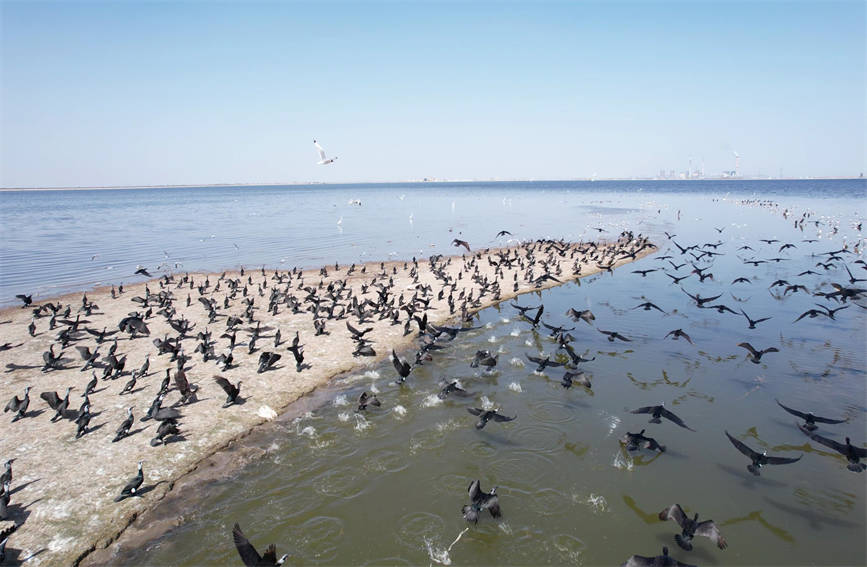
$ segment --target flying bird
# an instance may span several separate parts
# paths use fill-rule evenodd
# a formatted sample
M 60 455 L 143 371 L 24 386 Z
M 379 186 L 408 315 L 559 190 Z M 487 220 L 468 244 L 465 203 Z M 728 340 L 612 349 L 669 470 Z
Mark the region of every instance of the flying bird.
M 760 476 L 760 468 L 765 465 L 775 465 L 790 464 L 798 461 L 803 457 L 794 458 L 790 458 L 767 456 L 766 452 L 760 453 L 755 451 L 742 442 L 734 438 L 726 431 L 724 431 L 730 442 L 742 453 L 753 461 L 747 468 L 753 475 Z
M 491 420 L 499 422 L 506 422 L 514 420 L 518 416 L 510 417 L 499 414 L 496 410 L 485 410 L 478 408 L 467 408 L 468 412 L 474 415 L 479 416 L 479 420 L 475 426 L 478 429 L 482 429 Z
M 619 440 L 624 444 L 627 451 L 634 451 L 640 448 L 643 448 L 651 450 L 658 450 L 661 452 L 665 452 L 665 446 L 661 445 L 653 438 L 644 436 L 645 429 L 643 429 L 638 433 L 634 433 L 628 432 Z
M 803 412 L 787 407 L 777 400 L 776 401 L 784 410 L 793 415 L 805 420 L 805 423 L 803 427 L 809 431 L 813 431 L 819 427 L 815 425 L 816 422 L 830 424 L 836 424 L 843 423 L 848 420 L 838 420 L 816 416 L 811 412 Z
M 756 329 L 756 325 L 761 322 L 766 321 L 773 317 L 766 317 L 754 320 L 749 317 L 743 309 L 739 310 L 747 320 L 749 329 Z
M 496 492 L 497 487 L 495 487 L 489 492 L 484 492 L 481 487 L 479 480 L 474 480 L 469 484 L 468 491 L 471 503 L 462 507 L 463 518 L 469 522 L 477 523 L 481 512 L 486 509 L 489 511 L 492 517 L 497 518 L 501 516 L 501 513 Z
M 755 349 L 750 343 L 746 342 L 741 342 L 737 346 L 747 349 L 750 353 L 746 356 L 752 363 L 758 364 L 764 354 L 772 352 L 779 352 L 778 348 L 772 347 L 765 349 L 760 351 Z
M 652 557 L 648 557 L 637 555 L 633 555 L 622 564 L 621 567 L 696 567 L 696 566 L 678 561 L 669 555 L 669 551 L 667 547 L 663 547 L 663 555 Z
M 243 533 L 238 523 L 235 523 L 232 532 L 234 542 L 243 563 L 247 567 L 259 567 L 278 566 L 283 564 L 288 557 L 288 554 L 284 554 L 279 560 L 276 556 L 276 546 L 273 544 L 269 545 L 264 554 L 260 556 L 259 554 Z
M 683 337 L 685 340 L 691 344 L 694 344 L 689 335 L 682 330 L 683 329 L 678 328 L 667 333 L 664 337 L 665 338 L 672 336 L 673 340 L 677 340 L 679 337 Z
M 652 419 L 648 422 L 653 423 L 661 423 L 661 417 L 664 417 L 679 426 L 687 429 L 691 431 L 695 431 L 686 425 L 684 421 L 672 412 L 664 408 L 664 405 L 642 407 L 630 412 L 634 414 L 652 414 Z
M 861 472 L 867 469 L 867 465 L 859 461 L 867 457 L 867 449 L 852 445 L 849 437 L 845 437 L 845 445 L 831 439 L 823 437 L 799 425 L 802 432 L 813 440 L 834 450 L 846 457 L 848 462 L 847 468 L 854 472 Z
M 459 239 L 455 239 L 452 241 L 452 245 L 456 247 L 460 247 L 461 246 L 465 247 L 468 252 L 470 252 L 471 251 L 468 242 Z
M 682 534 L 675 534 L 675 539 L 679 546 L 689 552 L 693 548 L 691 541 L 695 535 L 703 536 L 709 538 L 721 549 L 727 548 L 727 542 L 717 527 L 712 520 L 707 520 L 702 522 L 698 522 L 699 513 L 696 513 L 692 519 L 686 516 L 679 504 L 674 504 L 659 513 L 659 519 L 663 521 L 671 519 L 676 522 L 682 529 Z
M 393 364 L 395 368 L 399 375 L 397 382 L 399 384 L 403 383 L 410 373 L 412 368 L 410 364 L 405 361 L 400 359 L 393 348 L 392 354 L 392 358 Z
M 313 142 L 319 154 L 320 160 L 317 164 L 320 165 L 327 165 L 333 163 L 337 158 L 336 156 L 332 158 L 327 158 L 324 150 L 318 142 L 314 138 Z

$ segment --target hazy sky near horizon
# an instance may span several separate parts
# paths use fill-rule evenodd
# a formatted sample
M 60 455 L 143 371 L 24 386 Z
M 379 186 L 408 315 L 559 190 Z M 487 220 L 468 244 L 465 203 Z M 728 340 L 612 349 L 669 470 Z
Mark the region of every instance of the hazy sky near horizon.
M 311 3 L 3 2 L 0 14 L 0 187 L 302 182 L 393 181 L 422 178 L 483 179 L 653 176 L 661 169 L 686 170 L 690 158 L 710 176 L 734 168 L 733 150 L 741 154 L 741 173 L 792 176 L 856 176 L 865 169 L 865 52 L 865 2 L 717 2 Z M 317 166 L 313 137 L 339 159 L 331 166 Z

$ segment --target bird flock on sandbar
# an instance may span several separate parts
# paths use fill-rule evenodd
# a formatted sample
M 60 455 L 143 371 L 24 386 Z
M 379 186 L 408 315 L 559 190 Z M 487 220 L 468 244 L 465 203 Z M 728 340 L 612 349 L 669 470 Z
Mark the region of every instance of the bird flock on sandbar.
M 47 408 L 57 429 L 73 423 L 73 443 L 99 436 L 99 442 L 120 447 L 142 434 L 153 449 L 187 441 L 194 430 L 184 425 L 189 411 L 219 421 L 219 413 L 245 404 L 243 385 L 255 375 L 272 374 L 288 377 L 308 371 L 318 362 L 306 356 L 310 342 L 332 334 L 351 340 L 353 357 L 378 357 L 375 329 L 398 327 L 404 337 L 419 336 L 425 340 L 411 361 L 404 360 L 390 348 L 398 382 L 405 382 L 414 367 L 429 360 L 441 340 L 450 340 L 467 331 L 474 312 L 507 294 L 538 289 L 580 277 L 595 267 L 610 270 L 615 264 L 654 250 L 646 237 L 625 232 L 609 243 L 536 240 L 508 248 L 470 251 L 468 243 L 453 242 L 469 252 L 460 257 L 432 256 L 423 264 L 416 260 L 400 263 L 323 267 L 316 275 L 298 270 L 259 270 L 217 275 L 165 274 L 140 286 L 143 291 L 135 295 L 118 284 L 99 300 L 130 308 L 115 321 L 107 320 L 106 311 L 84 293 L 78 305 L 49 301 L 34 301 L 32 295 L 18 295 L 22 309 L 30 310 L 26 342 L 0 345 L 7 354 L 6 373 L 62 377 L 63 390 L 40 390 L 38 397 L 46 405 L 35 409 L 30 396 L 38 381 L 26 385 L 4 406 L 13 426 L 12 435 L 26 436 L 29 427 Z M 117 502 L 146 495 L 155 486 L 147 482 L 148 460 L 160 461 L 159 452 L 138 460 L 135 477 L 124 483 L 119 481 L 114 497 Z M 469 408 L 478 418 L 477 427 L 513 418 L 488 409 Z M 40 363 L 20 354 L 28 340 L 45 346 Z M 382 404 L 375 394 L 365 393 L 358 400 L 359 412 Z M 289 338 L 283 336 L 282 320 L 302 321 L 304 326 Z M 497 363 L 496 354 L 480 353 L 474 363 L 489 369 Z M 457 383 L 443 385 L 441 397 L 467 395 Z M 428 313 L 436 309 L 438 318 L 459 320 L 457 327 L 428 322 Z M 421 283 L 422 268 L 432 274 L 432 283 Z M 210 408 L 214 392 L 222 391 L 221 403 Z M 139 267 L 136 276 L 153 277 L 146 267 Z M 400 277 L 409 280 L 406 289 L 395 284 Z M 119 406 L 114 396 L 130 401 Z M 6 465 L 11 480 L 12 458 Z M 11 492 L 3 491 L 7 504 Z
M 144 294 L 128 297 L 121 286 L 111 288 L 111 300 L 132 302 L 134 309 L 118 321 L 97 323 L 101 309 L 84 295 L 73 319 L 71 305 L 48 302 L 35 305 L 31 295 L 19 295 L 23 308 L 33 310 L 27 333 L 33 338 L 55 332 L 38 365 L 25 360 L 6 364 L 7 372 L 38 368 L 44 373 L 78 370 L 83 378 L 66 387 L 63 397 L 53 390 L 38 395 L 52 411 L 51 422 L 72 421 L 76 440 L 93 433 L 91 398 L 130 395 L 148 388 L 155 392 L 146 408 L 129 405 L 108 443 L 120 443 L 146 428 L 133 429 L 136 413 L 159 424 L 148 443 L 155 448 L 187 440 L 183 422 L 185 409 L 197 404 L 206 388 L 219 387 L 226 400 L 213 411 L 228 411 L 244 402 L 241 379 L 251 374 L 305 372 L 318 362 L 305 357 L 306 342 L 337 332 L 351 340 L 353 357 L 377 357 L 374 322 L 403 327 L 403 335 L 418 339 L 418 347 L 408 359 L 389 347 L 398 387 L 412 387 L 412 370 L 430 361 L 443 344 L 473 329 L 473 315 L 487 299 L 498 303 L 505 292 L 560 283 L 582 276 L 587 267 L 610 273 L 616 265 L 656 250 L 647 237 L 626 231 L 607 244 L 538 240 L 501 250 L 472 251 L 469 242 L 455 238 L 451 245 L 467 250 L 462 257 L 431 256 L 426 265 L 437 284 L 419 284 L 420 263 L 416 259 L 387 269 L 336 265 L 319 270 L 319 282 L 299 270 L 244 272 L 217 276 L 165 275 L 145 285 Z M 801 314 L 793 314 L 792 325 L 817 316 L 833 320 L 866 294 L 846 262 L 867 269 L 864 260 L 849 257 L 856 252 L 846 247 L 815 253 L 821 273 L 810 270 L 773 283 L 771 288 L 783 288 L 782 295 L 800 294 L 823 298 Z M 713 259 L 727 253 L 723 241 L 687 244 L 666 233 L 677 257 L 667 254 L 655 257 L 661 267 L 633 271 L 643 278 L 656 272 L 670 279 L 697 308 L 724 316 L 744 317 L 748 331 L 770 319 L 719 303 L 722 294 L 698 289 L 707 281 L 714 282 Z M 595 359 L 575 348 L 574 328 L 544 320 L 546 306 L 511 303 L 521 321 L 535 329 L 547 329 L 557 346 L 555 354 L 525 353 L 537 372 L 562 367 L 561 387 L 593 388 L 590 378 L 580 369 Z M 796 426 L 806 437 L 843 455 L 852 472 L 863 472 L 867 451 L 845 438 L 845 443 L 815 432 L 819 426 L 841 424 L 847 420 L 821 416 L 777 402 L 780 409 L 804 421 Z M 680 548 L 690 552 L 694 535 L 708 537 L 720 550 L 729 545 L 713 520 L 699 521 L 698 512 L 691 517 L 676 502 L 658 513 L 660 521 L 674 520 L 682 531 L 673 537 Z M 486 509 L 493 519 L 504 515 L 496 486 L 486 493 L 477 478 L 466 488 L 469 500 L 460 510 L 466 522 L 478 523 Z M 758 476 L 762 467 L 797 463 L 803 457 L 768 456 L 723 430 L 733 447 L 748 459 L 747 471 Z M 278 558 L 273 544 L 261 556 L 236 523 L 231 535 L 244 565 L 281 565 L 289 555 Z M 644 427 L 636 433 L 628 432 L 619 440 L 624 450 L 665 453 L 666 447 Z M 478 430 L 519 419 L 500 407 L 468 407 L 464 409 L 476 419 L 472 426 Z M 650 424 L 660 425 L 663 419 L 692 432 L 697 432 L 661 402 L 631 410 L 631 414 L 648 415 Z M 25 386 L 22 399 L 14 395 L 5 408 L 19 428 L 38 415 L 30 406 L 31 385 Z M 309 320 L 310 332 L 285 340 L 275 318 L 281 311 Z M 129 370 L 121 341 L 150 341 L 154 348 L 136 368 Z M 118 489 L 116 501 L 142 496 L 145 475 L 141 459 L 134 477 Z M 781 349 L 742 341 L 736 345 L 746 351 L 746 360 L 757 365 Z M 661 556 L 631 556 L 624 566 L 685 565 L 671 557 L 666 546 Z M 761 257 L 747 244 L 737 249 L 746 267 L 787 261 L 785 256 Z M 838 271 L 842 265 L 849 277 L 831 284 L 831 289 L 810 289 L 810 278 Z M 474 398 L 457 380 L 443 379 L 438 398 Z M 499 364 L 497 353 L 479 349 L 468 364 L 489 372 Z M 9 459 L 0 483 L 0 514 L 8 511 L 13 459 Z M 356 412 L 376 411 L 389 401 L 365 390 L 358 398 Z M 577 325 L 595 326 L 596 316 L 588 309 L 571 308 L 563 315 Z M 442 303 L 457 324 L 452 326 L 430 322 L 427 313 Z M 595 328 L 609 342 L 627 343 L 634 340 L 618 330 Z M 197 305 L 207 322 L 204 329 L 181 313 Z M 694 342 L 682 327 L 658 338 Z M 666 315 L 666 310 L 648 300 L 631 308 Z M 394 284 L 399 273 L 413 281 L 411 296 Z M 83 400 L 77 411 L 71 407 L 70 392 L 81 388 Z M 150 368 L 151 356 L 169 361 L 159 373 Z M 744 275 L 731 281 L 731 286 L 752 286 L 753 278 Z M 193 381 L 187 375 L 194 357 L 202 358 Z M 483 263 L 495 269 L 492 280 L 479 273 Z M 781 254 L 799 245 L 783 242 L 774 252 Z M 22 345 L 6 344 L 0 348 L 11 351 Z M 807 213 L 795 225 L 811 222 Z M 150 377 L 164 375 L 158 387 Z M 696 281 L 687 289 L 683 283 L 694 276 Z M 69 353 L 70 345 L 78 354 L 77 362 Z M 163 334 L 151 339 L 158 324 Z M 780 243 L 774 239 L 766 239 L 766 247 Z M 122 377 L 126 380 L 121 388 L 113 386 Z M 282 363 L 290 352 L 293 364 Z M 317 143 L 322 161 L 326 155 Z

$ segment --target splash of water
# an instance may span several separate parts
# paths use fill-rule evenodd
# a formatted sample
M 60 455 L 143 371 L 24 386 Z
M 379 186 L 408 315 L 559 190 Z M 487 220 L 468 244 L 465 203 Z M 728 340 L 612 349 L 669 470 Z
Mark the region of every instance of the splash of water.
M 311 438 L 316 437 L 316 431 L 315 427 L 309 425 L 304 427 L 305 428 L 300 428 L 300 424 L 299 426 L 298 435 L 305 435 Z
M 424 540 L 430 559 L 435 562 L 444 565 L 450 565 L 451 563 L 450 552 L 455 545 L 470 528 L 464 528 L 447 548 L 441 549 L 434 547 L 432 542 L 427 536 Z
M 591 493 L 586 502 L 591 505 L 595 512 L 604 512 L 607 507 L 607 502 L 604 496 Z
M 369 428 L 370 424 L 365 417 L 357 413 L 353 415 L 355 415 L 356 419 L 356 423 L 355 430 L 358 431 L 363 431 Z
M 335 397 L 333 401 L 333 404 L 338 407 L 345 406 L 349 404 L 349 403 L 345 394 L 340 394 Z
M 434 407 L 439 405 L 443 403 L 443 400 L 439 398 L 437 394 L 431 394 L 424 398 L 422 402 L 422 407 Z
M 407 412 L 407 410 L 404 406 L 400 405 L 396 405 L 393 409 L 394 412 L 396 416 L 401 417 L 405 416 Z
M 520 384 L 516 382 L 511 382 L 508 386 L 509 389 L 517 393 L 522 393 L 522 388 Z
M 520 358 L 514 357 L 509 361 L 509 362 L 511 366 L 518 368 L 522 368 L 525 366 L 524 362 Z
M 623 455 L 622 451 L 618 451 L 615 456 L 612 465 L 616 468 L 622 470 L 632 471 L 634 467 L 634 463 L 631 457 Z

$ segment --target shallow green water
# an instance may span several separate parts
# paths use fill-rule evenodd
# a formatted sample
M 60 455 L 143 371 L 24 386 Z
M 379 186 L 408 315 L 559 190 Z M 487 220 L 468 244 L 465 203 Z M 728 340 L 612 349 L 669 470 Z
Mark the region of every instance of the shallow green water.
M 405 386 L 396 386 L 390 362 L 338 379 L 324 406 L 295 421 L 277 426 L 267 444 L 270 453 L 232 478 L 208 487 L 204 498 L 191 503 L 183 525 L 121 560 L 127 564 L 189 565 L 240 565 L 230 532 L 237 521 L 260 552 L 271 542 L 295 564 L 359 565 L 452 563 L 458 565 L 551 564 L 618 565 L 632 554 L 657 555 L 665 544 L 680 561 L 703 565 L 865 564 L 865 475 L 847 471 L 845 459 L 804 436 L 775 401 L 849 422 L 820 427 L 819 433 L 840 441 L 848 434 L 859 447 L 865 442 L 865 310 L 854 305 L 830 318 L 791 321 L 822 298 L 768 288 L 781 277 L 819 291 L 846 277 L 842 265 L 829 273 L 795 277 L 818 261 L 810 255 L 839 248 L 839 240 L 803 243 L 814 234 L 793 229 L 791 221 L 767 210 L 706 201 L 679 204 L 684 213 L 678 222 L 671 206 L 649 230 L 677 230 L 680 245 L 724 241 L 712 266 L 715 278 L 700 284 L 694 275 L 681 286 L 704 296 L 720 294 L 727 305 L 770 320 L 750 331 L 744 317 L 698 308 L 660 270 L 643 277 L 631 270 L 663 267 L 682 276 L 658 256 L 672 254 L 677 264 L 686 259 L 660 235 L 661 252 L 616 271 L 520 298 L 520 305 L 545 304 L 545 322 L 572 327 L 576 350 L 597 358 L 581 366 L 592 379 L 592 389 L 560 387 L 561 368 L 536 373 L 524 355 L 555 354 L 556 344 L 546 333 L 533 331 L 507 303 L 479 313 L 479 328 L 443 345 L 432 361 L 414 369 Z M 707 538 L 697 538 L 692 552 L 679 549 L 673 540 L 678 526 L 655 519 L 658 512 L 674 502 L 718 523 L 730 546 L 720 551 Z M 484 514 L 477 525 L 467 525 L 460 512 L 472 479 L 480 479 L 484 489 L 497 485 L 503 515 L 498 521 Z M 793 465 L 765 467 L 758 478 L 746 471 L 747 460 L 726 440 L 724 429 L 757 450 L 802 459 Z M 666 420 L 657 425 L 628 410 L 663 402 L 696 431 L 687 431 Z M 664 454 L 624 451 L 617 439 L 642 429 L 668 448 Z M 491 404 L 518 419 L 477 430 L 466 408 Z M 569 307 L 593 309 L 597 329 L 617 330 L 633 341 L 612 343 L 586 323 L 572 323 L 564 314 Z M 797 244 L 784 261 L 747 267 L 737 256 L 777 256 L 780 243 L 764 244 L 757 239 L 772 236 Z M 495 372 L 488 376 L 468 366 L 476 349 L 495 349 L 501 354 Z M 437 399 L 441 380 L 457 380 L 476 395 L 468 399 Z M 361 414 L 354 413 L 357 395 L 375 388 L 384 406 Z M 779 347 L 754 365 L 736 344 L 745 340 L 760 348 Z M 662 338 L 674 328 L 684 328 L 696 344 Z M 632 308 L 646 299 L 656 302 L 667 314 Z M 836 218 L 842 233 L 851 230 L 843 216 Z M 729 283 L 742 274 L 751 278 L 751 284 Z M 850 269 L 864 273 L 849 255 Z M 746 243 L 756 250 L 737 252 Z

